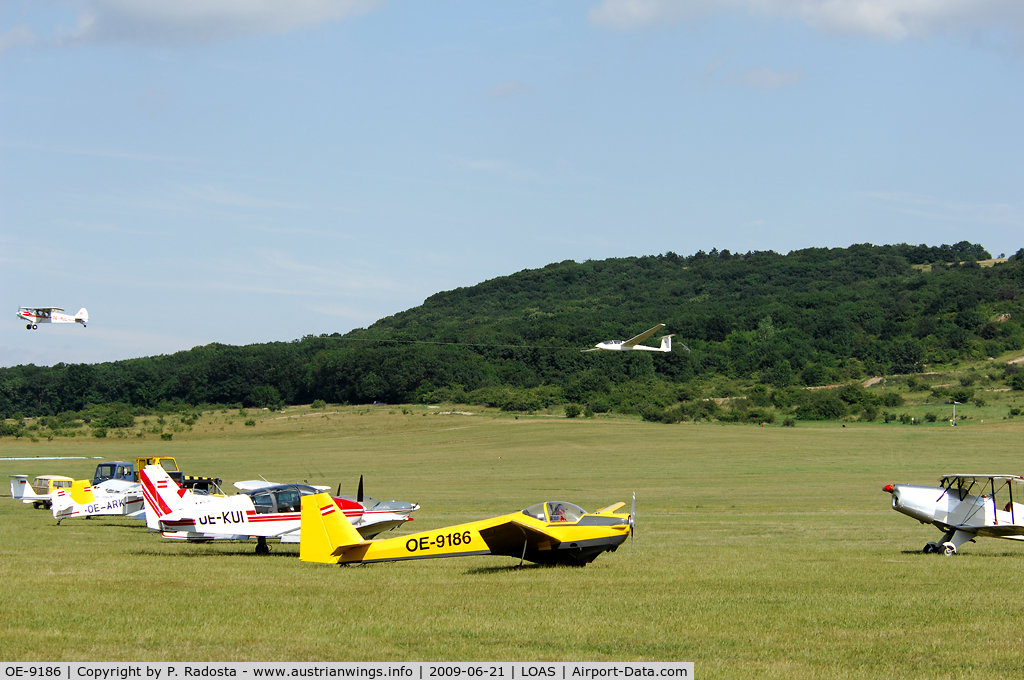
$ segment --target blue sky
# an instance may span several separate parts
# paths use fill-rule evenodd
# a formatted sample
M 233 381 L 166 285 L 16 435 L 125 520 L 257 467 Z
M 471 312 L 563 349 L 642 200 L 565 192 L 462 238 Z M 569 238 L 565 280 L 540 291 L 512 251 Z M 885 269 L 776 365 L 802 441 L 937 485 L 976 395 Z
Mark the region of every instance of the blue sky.
M 0 327 L 0 365 L 94 362 L 173 352 L 213 342 L 246 344 L 351 330 L 416 305 L 434 293 L 553 262 L 726 248 L 735 251 L 892 243 L 980 242 L 996 255 L 1024 247 L 1024 49 L 1024 4 L 1015 0 L 579 0 L 510 2 L 326 0 L 72 0 L 0 1 L 0 295 L 11 316 Z M 90 311 L 90 327 L 47 326 L 30 333 L 13 317 L 18 305 L 53 305 Z

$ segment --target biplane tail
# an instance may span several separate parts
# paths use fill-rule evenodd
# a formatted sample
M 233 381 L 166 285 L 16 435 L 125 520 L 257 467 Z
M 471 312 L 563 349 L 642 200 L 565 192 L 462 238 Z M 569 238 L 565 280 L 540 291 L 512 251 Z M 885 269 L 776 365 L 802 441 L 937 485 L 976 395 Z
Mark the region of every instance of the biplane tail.
M 86 308 L 81 308 L 75 315 L 75 322 L 82 323 L 84 327 L 89 321 L 89 316 Z
M 346 549 L 366 542 L 348 520 L 328 492 L 301 497 L 300 561 L 334 564 L 338 562 L 338 556 Z
M 154 530 L 160 530 L 160 519 L 169 515 L 180 511 L 192 504 L 192 494 L 189 490 L 181 488 L 167 473 L 160 465 L 148 465 L 140 473 L 147 528 Z

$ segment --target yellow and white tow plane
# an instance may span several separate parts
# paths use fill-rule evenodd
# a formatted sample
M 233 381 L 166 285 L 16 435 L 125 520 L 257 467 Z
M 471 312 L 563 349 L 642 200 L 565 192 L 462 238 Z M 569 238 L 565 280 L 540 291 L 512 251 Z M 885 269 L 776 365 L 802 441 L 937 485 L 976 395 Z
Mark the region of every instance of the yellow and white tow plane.
M 672 352 L 672 347 L 671 339 L 673 334 L 665 335 L 660 338 L 661 342 L 659 347 L 644 346 L 639 344 L 660 330 L 666 327 L 663 323 L 625 341 L 615 340 L 609 340 L 599 343 L 592 348 L 583 350 L 583 352 L 604 351 L 625 351 L 634 350 L 656 352 Z
M 335 564 L 365 563 L 480 555 L 502 555 L 542 564 L 584 566 L 606 551 L 614 552 L 633 532 L 635 513 L 635 493 L 631 514 L 614 514 L 626 504 L 621 502 L 591 513 L 572 503 L 556 501 L 536 504 L 522 511 L 489 519 L 387 539 L 372 541 L 366 540 L 345 520 L 328 493 L 302 497 L 300 556 L 301 561 Z
M 882 489 L 891 495 L 892 508 L 925 524 L 932 524 L 944 532 L 941 543 L 929 542 L 923 548 L 924 553 L 943 553 L 948 556 L 956 555 L 960 546 L 980 536 L 1024 541 L 1024 477 L 1016 475 L 958 475 L 942 475 L 939 487 L 934 487 L 900 484 L 888 484 Z

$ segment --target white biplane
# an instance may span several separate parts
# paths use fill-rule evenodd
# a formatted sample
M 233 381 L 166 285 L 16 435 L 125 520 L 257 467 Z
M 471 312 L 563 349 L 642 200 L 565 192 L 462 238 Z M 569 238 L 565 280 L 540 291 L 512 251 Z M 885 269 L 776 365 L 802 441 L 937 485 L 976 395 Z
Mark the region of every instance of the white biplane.
M 886 485 L 883 490 L 891 495 L 892 508 L 925 524 L 931 524 L 944 532 L 941 542 L 928 542 L 923 549 L 924 553 L 943 553 L 948 556 L 956 555 L 960 546 L 980 536 L 1024 541 L 1024 491 L 1024 477 L 1016 475 L 978 475 L 956 474 L 940 477 L 940 487 L 893 484 Z M 1018 490 L 1015 499 L 1014 488 Z
M 89 480 L 79 480 L 74 482 L 71 488 L 59 488 L 50 493 L 50 507 L 58 525 L 65 519 L 74 518 L 87 518 L 97 516 L 125 516 L 136 519 L 141 518 L 144 512 L 141 484 L 123 480 L 111 479 L 94 486 Z
M 213 540 L 242 540 L 257 539 L 256 553 L 268 553 L 267 538 L 273 538 L 285 543 L 298 543 L 300 539 L 302 497 L 322 493 L 323 488 L 302 484 L 280 484 L 245 482 L 240 484 L 257 487 L 229 497 L 200 496 L 178 486 L 161 466 L 146 466 L 140 474 L 148 528 L 160 531 L 165 538 L 202 542 Z M 410 516 L 420 505 L 396 501 L 382 501 L 362 496 L 362 478 L 357 499 L 349 497 L 335 497 L 334 502 L 362 537 L 369 539 L 412 520 Z
M 652 347 L 639 344 L 661 329 L 665 328 L 665 324 L 659 324 L 654 327 L 626 341 L 614 340 L 609 340 L 599 343 L 593 348 L 582 350 L 583 352 L 604 351 L 622 351 L 635 350 L 655 352 L 672 352 L 672 347 L 671 339 L 674 334 L 665 335 L 660 338 L 661 342 L 660 347 Z
M 38 329 L 38 324 L 53 323 L 81 323 L 85 328 L 89 318 L 86 308 L 80 309 L 78 313 L 73 316 L 65 313 L 62 308 L 52 307 L 19 307 L 17 317 L 21 320 L 27 322 L 26 327 L 29 331 Z

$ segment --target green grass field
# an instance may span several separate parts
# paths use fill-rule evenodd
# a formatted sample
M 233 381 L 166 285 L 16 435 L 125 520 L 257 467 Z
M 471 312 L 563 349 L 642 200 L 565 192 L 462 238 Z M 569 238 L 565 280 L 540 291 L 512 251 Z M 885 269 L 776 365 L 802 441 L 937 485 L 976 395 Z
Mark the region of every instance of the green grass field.
M 692 660 L 700 677 L 1004 677 L 1022 672 L 1024 543 L 981 539 L 953 559 L 918 552 L 940 533 L 892 511 L 881 487 L 888 482 L 933 483 L 945 472 L 1020 473 L 1024 420 L 970 421 L 966 426 L 833 423 L 798 427 L 692 424 L 664 425 L 623 418 L 573 419 L 480 413 L 470 416 L 400 406 L 392 409 L 331 409 L 338 413 L 286 419 L 263 412 L 251 428 L 235 413 L 211 413 L 173 438 L 0 440 L 0 456 L 83 456 L 130 460 L 143 455 L 174 455 L 186 473 L 221 476 L 227 482 L 255 478 L 328 484 L 353 494 L 360 473 L 366 475 L 367 494 L 421 503 L 410 532 L 506 513 L 543 500 L 566 499 L 591 510 L 638 495 L 637 540 L 583 568 L 513 568 L 515 559 L 479 557 L 346 567 L 301 564 L 297 545 L 273 545 L 271 556 L 254 556 L 252 543 L 184 545 L 145 532 L 141 523 L 122 519 L 68 521 L 57 527 L 48 512 L 0 498 L 1 659 L 8 660 L 413 661 Z M 9 473 L 91 476 L 96 460 L 0 462 L 5 487 Z

